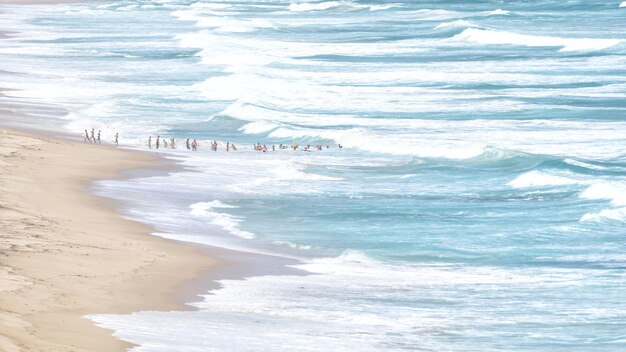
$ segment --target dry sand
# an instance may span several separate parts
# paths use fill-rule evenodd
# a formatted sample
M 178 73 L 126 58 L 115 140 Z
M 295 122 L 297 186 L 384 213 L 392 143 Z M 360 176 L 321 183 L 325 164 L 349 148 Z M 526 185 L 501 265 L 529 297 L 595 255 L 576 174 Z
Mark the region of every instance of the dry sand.
M 82 315 L 97 313 L 119 313 L 143 310 L 164 310 L 185 309 L 176 290 L 216 263 L 202 249 L 148 235 L 152 228 L 118 217 L 107 201 L 86 192 L 87 184 L 95 179 L 118 177 L 121 171 L 133 168 L 152 168 L 156 166 L 155 157 L 114 148 L 54 139 L 0 128 L 0 351 L 124 351 L 131 345 L 111 337 L 111 331 L 96 327 Z
M 92 180 L 118 178 L 121 172 L 132 169 L 159 169 L 165 167 L 162 159 L 142 153 L 42 136 L 40 132 L 50 133 L 50 126 L 41 126 L 41 119 L 32 119 L 26 112 L 36 109 L 54 112 L 53 105 L 13 102 L 0 104 L 0 124 L 40 131 L 36 134 L 16 131 L 0 126 L 0 352 L 125 351 L 132 345 L 112 337 L 112 332 L 95 326 L 83 315 L 103 313 L 126 313 L 143 310 L 184 310 L 190 308 L 182 303 L 197 300 L 197 295 L 216 285 L 215 280 L 222 278 L 233 279 L 256 275 L 305 274 L 286 266 L 297 262 L 288 259 L 210 247 L 200 247 L 151 236 L 152 228 L 119 217 L 114 211 L 112 202 L 90 194 L 87 189 Z M 72 1 L 38 0 L 0 0 L 0 4 L 55 3 Z M 12 33 L 0 31 L 0 39 Z

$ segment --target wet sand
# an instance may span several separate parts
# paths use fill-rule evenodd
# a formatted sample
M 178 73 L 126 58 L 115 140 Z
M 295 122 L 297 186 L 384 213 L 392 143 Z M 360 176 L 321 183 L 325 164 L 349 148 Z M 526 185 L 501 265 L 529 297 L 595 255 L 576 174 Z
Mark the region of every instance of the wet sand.
M 96 327 L 83 315 L 98 313 L 121 313 L 142 310 L 174 310 L 187 309 L 181 298 L 180 287 L 190 284 L 217 262 L 204 249 L 149 235 L 152 228 L 117 216 L 109 201 L 86 192 L 89 183 L 96 179 L 119 177 L 124 170 L 140 168 L 159 168 L 158 158 L 149 155 L 108 147 L 56 139 L 0 128 L 0 351 L 124 351 L 130 345 L 111 337 L 110 331 Z

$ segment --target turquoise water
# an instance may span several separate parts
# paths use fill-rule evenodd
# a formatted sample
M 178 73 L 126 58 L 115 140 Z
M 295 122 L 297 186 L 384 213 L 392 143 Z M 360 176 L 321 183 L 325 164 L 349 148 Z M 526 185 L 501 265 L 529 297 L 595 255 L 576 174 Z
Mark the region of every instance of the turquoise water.
M 96 192 L 124 201 L 124 215 L 155 225 L 160 236 L 294 258 L 309 275 L 252 277 L 245 280 L 221 280 L 222 286 L 194 304 L 199 311 L 93 316 L 95 321 L 116 331 L 116 335 L 140 345 L 136 351 L 320 351 L 441 350 L 450 351 L 602 351 L 626 349 L 626 260 L 624 243 L 626 211 L 626 4 L 606 1 L 533 1 L 301 2 L 275 1 L 130 1 L 30 7 L 28 13 L 18 6 L 2 6 L 0 30 L 18 31 L 0 43 L 1 70 L 30 75 L 2 75 L 2 86 L 9 88 L 0 103 L 42 102 L 67 109 L 63 116 L 47 116 L 38 109 L 35 123 L 78 133 L 86 128 L 102 129 L 106 141 L 119 131 L 123 146 L 145 150 L 148 135 L 178 139 L 178 150 L 156 151 L 181 162 L 188 170 L 166 176 L 97 183 Z M 261 154 L 252 150 L 253 143 L 323 145 L 322 151 L 280 150 Z M 200 150 L 193 154 L 182 147 L 185 137 L 199 140 Z M 227 140 L 240 148 L 235 153 L 223 150 Z M 208 148 L 212 139 L 221 143 L 217 153 Z

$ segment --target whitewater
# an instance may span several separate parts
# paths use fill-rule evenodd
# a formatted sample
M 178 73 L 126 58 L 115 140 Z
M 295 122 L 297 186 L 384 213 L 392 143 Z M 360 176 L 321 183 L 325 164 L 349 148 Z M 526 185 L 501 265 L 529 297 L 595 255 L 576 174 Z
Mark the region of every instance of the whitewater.
M 93 315 L 88 318 L 138 346 L 132 351 L 577 351 L 626 350 L 626 240 L 626 11 L 624 3 L 608 1 L 461 2 L 457 1 L 265 1 L 122 0 L 58 5 L 0 5 L 0 31 L 9 33 L 0 42 L 0 103 L 25 117 L 16 125 L 79 134 L 85 129 L 99 128 L 108 142 L 119 132 L 122 146 L 159 154 L 180 163 L 182 169 L 167 175 L 97 182 L 92 191 L 119 201 L 123 216 L 153 225 L 160 237 L 293 259 L 290 273 L 219 280 L 220 285 L 189 304 L 197 310 L 182 312 L 137 312 L 125 315 Z M 166 151 L 147 148 L 147 138 L 177 138 L 179 149 Z M 186 137 L 200 142 L 199 152 L 191 153 L 183 147 Z M 266 144 L 271 151 L 264 153 L 252 150 L 253 143 Z M 239 150 L 226 152 L 225 143 L 235 143 Z M 322 146 L 322 150 L 302 151 L 305 145 Z M 300 144 L 298 152 L 277 146 Z M 216 153 L 208 147 L 214 139 L 220 146 Z

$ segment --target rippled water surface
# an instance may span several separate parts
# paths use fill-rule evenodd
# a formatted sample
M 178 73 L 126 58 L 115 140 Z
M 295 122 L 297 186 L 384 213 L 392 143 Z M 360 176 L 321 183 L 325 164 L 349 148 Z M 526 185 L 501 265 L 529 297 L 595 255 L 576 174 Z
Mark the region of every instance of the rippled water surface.
M 176 138 L 179 148 L 168 153 L 189 169 L 166 176 L 98 183 L 96 192 L 125 201 L 124 215 L 155 225 L 161 236 L 300 259 L 298 267 L 312 274 L 301 276 L 266 276 L 222 281 L 223 287 L 204 296 L 194 312 L 99 315 L 92 319 L 138 345 L 136 351 L 398 351 L 402 350 L 463 351 L 605 351 L 626 349 L 626 241 L 626 3 L 607 1 L 330 1 L 324 2 L 246 1 L 199 2 L 177 1 L 119 1 L 23 7 L 6 5 L 0 7 L 0 29 L 14 32 L 0 42 L 0 86 L 7 88 L 0 100 L 43 125 L 78 133 L 87 128 L 101 129 L 106 142 L 118 131 L 125 146 L 147 150 L 147 136 Z M 199 140 L 199 152 L 191 153 L 183 147 L 186 137 Z M 251 150 L 254 142 L 271 146 L 266 154 Z M 281 144 L 300 144 L 300 151 L 270 148 Z M 46 114 L 46 106 L 63 107 L 65 114 Z M 238 151 L 225 152 L 225 142 L 236 143 Z M 220 143 L 217 153 L 208 148 L 213 139 Z M 302 151 L 308 145 L 322 145 L 322 150 Z

